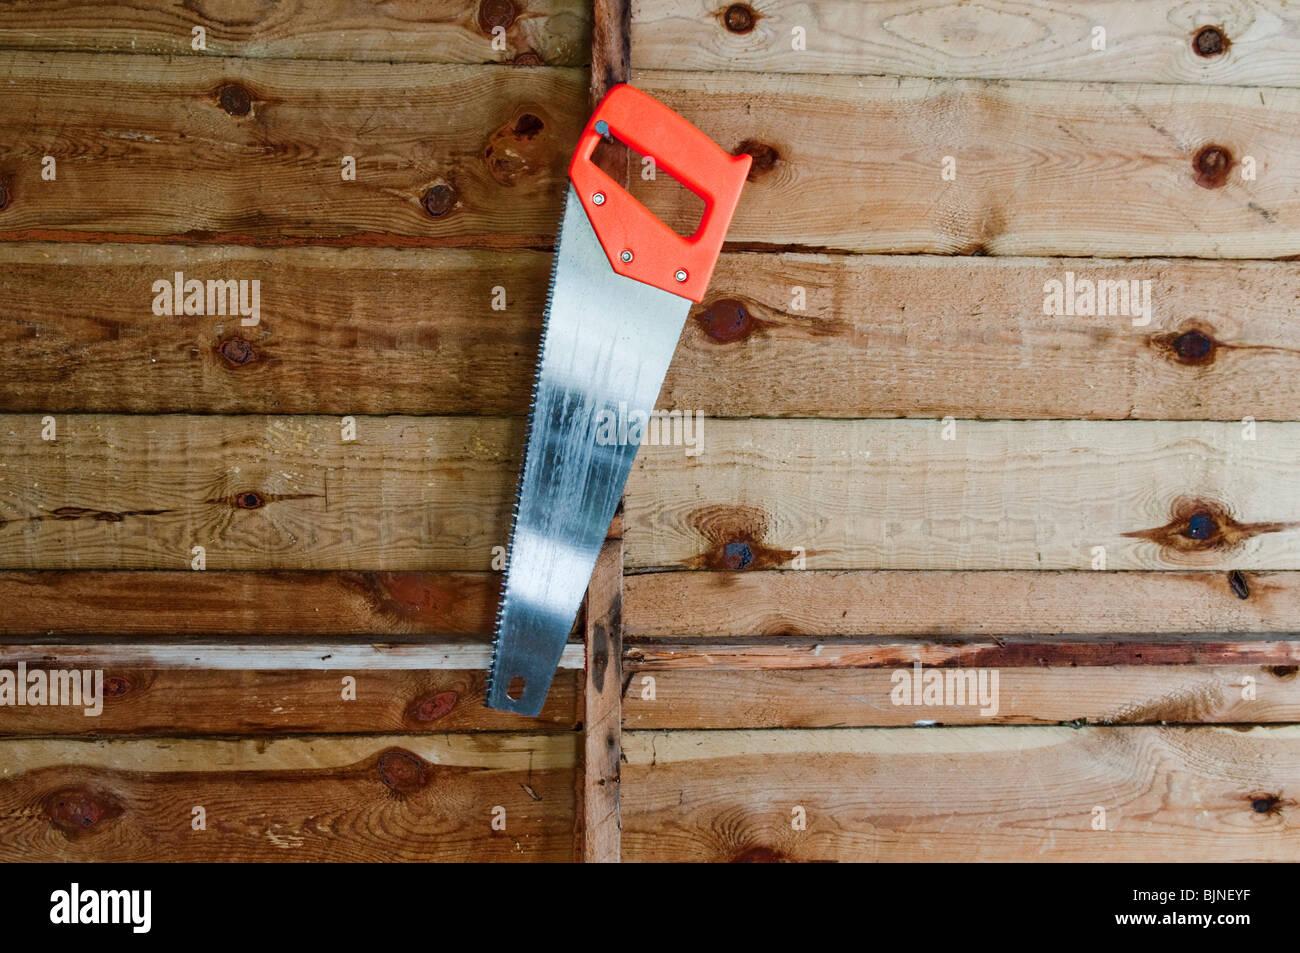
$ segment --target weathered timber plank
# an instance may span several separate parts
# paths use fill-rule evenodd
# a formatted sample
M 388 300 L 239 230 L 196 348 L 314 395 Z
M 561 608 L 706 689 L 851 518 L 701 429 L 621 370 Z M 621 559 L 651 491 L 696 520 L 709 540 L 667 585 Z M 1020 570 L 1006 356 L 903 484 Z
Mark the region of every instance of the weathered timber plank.
M 761 72 L 886 74 L 907 76 L 1295 86 L 1300 75 L 1300 16 L 1286 2 L 1218 3 L 1195 7 L 1169 0 L 1135 3 L 1124 0 L 1090 0 L 1062 5 L 1041 0 L 971 4 L 954 0 L 932 3 L 904 0 L 865 3 L 854 0 L 765 0 L 731 5 L 695 0 L 640 0 L 633 24 L 633 64 L 637 69 L 726 70 Z M 1095 28 L 1105 29 L 1105 50 L 1092 48 Z M 805 48 L 796 50 L 792 42 L 795 27 L 804 29 Z
M 928 667 L 1089 667 L 1139 665 L 1264 666 L 1282 678 L 1300 666 L 1300 634 L 1235 636 L 1186 634 L 1165 636 L 1118 632 L 1109 638 L 1053 637 L 1034 635 L 956 639 L 840 639 L 828 641 L 791 637 L 760 643 L 677 640 L 659 643 L 635 643 L 625 650 L 624 669 L 634 672 L 713 670 L 718 671 L 796 671 L 909 667 L 918 663 Z
M 8 202 L 0 213 L 0 239 L 125 240 L 298 244 L 396 245 L 485 244 L 497 247 L 551 243 L 559 216 L 565 168 L 585 110 L 586 77 L 580 70 L 112 55 L 0 52 L 0 70 L 6 77 L 6 108 L 0 116 L 0 179 Z M 42 181 L 42 157 L 56 159 L 57 180 Z M 342 179 L 344 156 L 356 158 L 356 181 Z
M 1300 404 L 1300 322 L 1290 304 L 1300 297 L 1300 277 L 1285 267 L 1259 262 L 1134 261 L 745 254 L 723 255 L 704 304 L 694 308 L 666 382 L 660 404 L 717 416 L 933 416 L 1017 418 L 1293 419 Z M 1099 316 L 1044 315 L 1048 282 L 1069 283 L 1068 273 L 1104 288 Z M 1149 315 L 1129 295 L 1134 280 L 1149 291 Z
M 1105 568 L 1293 569 L 1300 567 L 1300 491 L 1293 478 L 1300 464 L 1300 423 L 1261 423 L 1255 432 L 1236 422 L 1057 421 L 707 420 L 693 458 L 681 446 L 645 446 L 637 458 L 626 492 L 625 565 L 637 569 L 661 567 L 724 569 L 801 568 L 853 569 L 1091 569 L 1104 546 Z
M 1300 630 L 1300 573 L 1163 571 L 1096 572 L 1090 571 L 806 571 L 798 572 L 761 571 L 644 573 L 627 576 L 624 582 L 624 633 L 629 642 L 681 637 L 716 638 L 768 636 L 954 636 L 1023 634 L 1048 636 L 1119 633 L 1288 633 Z
M 265 58 L 336 59 L 358 61 L 465 63 L 516 62 L 521 65 L 584 66 L 589 18 L 587 4 L 574 0 L 490 0 L 469 4 L 452 0 L 404 0 L 376 3 L 353 0 L 304 0 L 248 5 L 217 4 L 185 6 L 161 0 L 126 3 L 91 0 L 10 3 L 0 10 L 0 49 L 196 54 Z M 504 28 L 505 50 L 493 50 L 493 28 Z M 204 28 L 205 50 L 194 50 L 194 27 Z
M 734 246 L 796 246 L 872 252 L 936 252 L 948 254 L 1125 256 L 1162 255 L 1219 258 L 1273 258 L 1300 254 L 1300 170 L 1292 133 L 1300 114 L 1300 90 L 1185 86 L 1006 82 L 646 71 L 634 71 L 633 81 L 675 108 L 729 150 L 745 149 L 760 157 L 727 235 Z M 652 181 L 633 180 L 639 192 L 679 230 L 687 226 L 680 189 L 667 175 Z M 1241 162 L 1247 154 L 1255 160 L 1256 179 L 1244 180 Z M 955 180 L 942 179 L 945 155 L 955 159 Z
M 387 570 L 490 569 L 493 547 L 504 544 L 523 421 L 494 418 L 358 417 L 356 439 L 345 443 L 337 417 L 59 416 L 56 440 L 41 440 L 41 417 L 13 414 L 0 420 L 0 565 L 6 568 L 191 568 L 194 546 L 205 547 L 207 569 L 312 569 Z
M 1289 419 L 1300 401 L 1300 352 L 1292 345 L 1300 329 L 1288 303 L 1300 296 L 1300 278 L 1269 263 L 1016 259 L 736 253 L 722 256 L 708 301 L 693 310 L 665 384 L 661 405 L 718 416 L 890 416 Z M 525 414 L 550 262 L 550 254 L 526 250 L 285 248 L 274 253 L 234 246 L 0 244 L 0 408 L 13 412 L 107 412 Z M 254 278 L 261 282 L 261 319 L 255 328 L 227 315 L 160 317 L 152 314 L 153 283 L 179 270 L 199 278 Z M 1092 281 L 1150 281 L 1152 320 L 1124 316 L 1043 316 L 1046 281 L 1065 281 L 1067 271 Z M 505 311 L 492 310 L 495 287 L 505 291 Z M 803 311 L 791 307 L 794 288 L 803 288 Z M 1215 288 L 1214 312 L 1206 313 L 1206 287 Z
M 283 248 L 276 251 L 230 246 L 17 243 L 0 246 L 0 408 L 43 413 L 100 412 L 519 414 L 526 412 L 551 255 L 525 250 Z M 157 316 L 152 309 L 155 281 L 173 282 L 177 270 L 197 281 L 259 280 L 260 314 L 257 326 L 245 326 L 232 314 Z M 503 291 L 505 310 L 493 310 L 496 288 Z
M 211 861 L 569 860 L 572 856 L 574 736 L 561 733 L 534 735 L 481 733 L 472 735 L 342 737 L 264 740 L 17 740 L 0 742 L 0 823 L 5 829 L 0 855 L 4 860 Z M 492 811 L 497 806 L 505 809 L 506 830 L 492 830 Z M 192 830 L 193 808 L 204 808 L 207 830 Z
M 1300 784 L 1300 729 L 1290 726 L 1237 730 L 1215 727 L 978 727 L 716 732 L 626 732 L 623 796 L 625 860 L 809 860 L 852 861 L 953 860 L 1165 861 L 1208 856 L 1220 861 L 1291 859 L 1299 847 L 1290 793 Z M 807 812 L 807 830 L 791 829 L 796 806 Z M 1106 830 L 1093 830 L 1094 808 L 1104 808 Z
M 377 635 L 437 634 L 488 637 L 492 631 L 500 575 L 492 573 L 320 571 L 316 572 L 183 571 L 20 571 L 0 573 L 0 636 L 110 634 L 119 636 L 262 635 L 266 636 Z
M 692 729 L 787 728 L 985 724 L 1052 724 L 1081 721 L 1107 724 L 1176 723 L 1286 723 L 1300 721 L 1300 685 L 1295 666 L 1212 667 L 1163 665 L 1072 668 L 986 668 L 978 672 L 953 668 L 933 670 L 955 685 L 951 696 L 941 686 L 930 705 L 900 693 L 915 684 L 912 666 L 885 669 L 762 670 L 671 669 L 635 675 L 622 707 L 627 729 Z M 649 675 L 654 681 L 653 701 L 642 681 Z
M 86 715 L 86 705 L 0 706 L 0 735 L 185 735 L 378 733 L 572 729 L 578 720 L 580 670 L 560 670 L 538 721 L 485 708 L 485 670 L 363 670 L 355 669 L 264 671 L 208 669 L 154 669 L 130 667 L 108 650 L 98 663 L 103 674 L 102 706 L 98 715 Z M 27 671 L 68 670 L 64 660 L 36 657 L 27 660 Z M 355 679 L 353 699 L 343 700 L 345 676 Z

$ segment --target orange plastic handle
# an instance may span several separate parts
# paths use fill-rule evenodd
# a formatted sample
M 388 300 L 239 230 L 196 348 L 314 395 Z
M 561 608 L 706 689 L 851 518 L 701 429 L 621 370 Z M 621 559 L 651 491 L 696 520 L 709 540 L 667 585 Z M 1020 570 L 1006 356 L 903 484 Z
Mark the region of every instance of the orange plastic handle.
M 600 102 L 584 130 L 568 170 L 572 185 L 615 272 L 698 302 L 702 301 L 753 158 L 749 155 L 731 156 L 685 119 L 650 96 L 626 84 L 614 86 Z M 704 201 L 705 209 L 699 227 L 691 237 L 681 237 L 590 160 L 602 136 L 596 124 L 603 123 L 606 131 L 667 171 Z

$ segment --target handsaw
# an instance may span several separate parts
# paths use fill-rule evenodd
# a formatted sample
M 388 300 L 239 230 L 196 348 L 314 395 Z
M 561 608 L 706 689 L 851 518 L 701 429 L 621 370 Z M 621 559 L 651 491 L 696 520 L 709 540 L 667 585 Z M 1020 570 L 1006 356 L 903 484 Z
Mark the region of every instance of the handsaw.
M 639 445 L 639 440 L 610 441 L 601 421 L 632 420 L 651 413 L 692 303 L 702 301 L 752 160 L 749 155 L 731 156 L 674 111 L 630 85 L 617 85 L 602 99 L 585 127 L 569 167 L 570 179 L 553 267 L 524 455 L 513 516 L 487 693 L 487 706 L 536 717 L 543 705 Z M 679 236 L 591 160 L 598 143 L 615 138 L 648 158 L 703 200 L 705 208 L 697 230 L 690 237 Z

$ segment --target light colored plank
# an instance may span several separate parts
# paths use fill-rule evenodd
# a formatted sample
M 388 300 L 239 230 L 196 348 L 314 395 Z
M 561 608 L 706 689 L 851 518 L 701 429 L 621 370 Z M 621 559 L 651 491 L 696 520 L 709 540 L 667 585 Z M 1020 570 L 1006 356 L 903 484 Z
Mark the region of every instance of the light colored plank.
M 1300 114 L 1300 91 L 1284 89 L 981 81 L 636 71 L 632 80 L 673 107 L 729 150 L 745 148 L 763 156 L 741 198 L 727 237 L 734 246 L 795 246 L 791 250 L 835 249 L 867 252 L 1124 257 L 1158 255 L 1222 258 L 1273 258 L 1300 254 L 1300 156 L 1293 147 L 1293 131 Z M 662 203 L 674 227 L 685 226 L 670 176 L 635 183 L 648 202 Z M 1256 180 L 1244 181 L 1239 161 L 1248 154 L 1256 161 Z M 945 155 L 956 159 L 956 179 L 941 179 Z M 1222 147 L 1221 161 L 1196 160 L 1210 146 Z
M 0 707 L 0 735 L 256 735 L 478 731 L 514 731 L 572 730 L 578 720 L 580 673 L 572 668 L 559 672 L 541 715 L 535 720 L 485 708 L 485 669 L 364 670 L 336 664 L 330 656 L 309 668 L 271 672 L 221 669 L 141 669 L 126 661 L 136 647 L 126 646 L 121 658 L 109 649 L 93 665 L 76 665 L 96 685 L 95 668 L 102 672 L 102 688 L 94 690 L 98 703 L 76 705 Z M 64 653 L 61 646 L 53 658 L 39 656 L 28 659 L 26 672 L 68 671 L 76 653 Z M 343 685 L 345 676 L 356 680 L 349 689 Z M 7 646 L 2 653 L 10 658 L 15 651 Z M 354 692 L 350 700 L 343 699 L 345 689 Z
M 632 642 L 679 637 L 714 638 L 802 635 L 814 637 L 840 636 L 1043 635 L 1130 633 L 1175 634 L 1197 632 L 1243 633 L 1290 633 L 1300 628 L 1300 572 L 1239 573 L 1182 571 L 1081 572 L 1035 571 L 848 571 L 798 571 L 638 573 L 625 578 L 624 621 L 626 638 Z
M 0 855 L 4 860 L 217 861 L 569 860 L 572 856 L 574 738 L 570 734 L 484 734 L 220 740 L 29 740 L 0 742 L 0 814 L 6 828 Z M 191 829 L 195 806 L 205 808 L 207 830 Z M 492 830 L 492 810 L 505 809 L 506 830 Z
M 661 405 L 719 416 L 907 416 L 1016 418 L 1292 419 L 1300 402 L 1300 354 L 1294 346 L 1300 327 L 1290 303 L 1300 297 L 1300 279 L 1292 269 L 1270 263 L 1218 261 L 1008 259 L 782 254 L 724 254 L 704 304 L 694 307 L 665 384 Z M 1103 284 L 1101 316 L 1044 315 L 1050 283 L 1123 283 L 1125 296 Z M 1149 293 L 1149 316 L 1127 294 L 1135 283 Z
M 1293 478 L 1300 464 L 1300 423 L 1260 423 L 1251 441 L 1239 423 L 1064 421 L 952 422 L 954 440 L 943 439 L 944 423 L 903 420 L 827 421 L 707 420 L 696 456 L 686 457 L 682 446 L 645 446 L 637 459 L 626 492 L 625 565 L 638 569 L 661 567 L 724 569 L 797 568 L 798 546 L 809 569 L 1089 569 L 1104 546 L 1107 569 L 1208 568 L 1249 570 L 1300 568 L 1300 491 Z
M 585 112 L 586 76 L 579 70 L 334 62 L 10 52 L 0 54 L 0 71 L 6 76 L 6 108 L 0 116 L 0 161 L 8 203 L 0 215 L 0 240 L 150 240 L 278 245 L 323 243 L 409 247 L 452 244 L 549 245 L 554 238 L 567 162 Z M 58 179 L 42 181 L 42 156 L 56 158 Z M 342 158 L 357 158 L 356 181 L 342 180 Z M 190 276 L 194 278 L 257 278 L 258 274 Z
M 1300 682 L 1294 668 L 1256 666 L 1214 667 L 1167 665 L 1133 665 L 1077 668 L 920 668 L 920 682 L 913 667 L 862 669 L 780 670 L 670 670 L 653 672 L 654 700 L 647 699 L 643 674 L 635 675 L 623 705 L 627 729 L 703 729 L 1016 724 L 1052 724 L 1081 721 L 1106 724 L 1183 723 L 1287 723 L 1300 721 Z M 929 678 L 944 678 L 930 700 L 901 692 Z
M 0 325 L 0 408 L 43 413 L 98 412 L 524 414 L 528 406 L 532 356 L 537 347 L 551 261 L 548 253 L 520 250 L 283 248 L 275 251 L 237 247 L 17 243 L 0 246 L 0 292 L 6 304 Z M 240 317 L 227 314 L 155 316 L 155 281 L 173 281 L 176 270 L 198 281 L 259 280 L 261 317 L 257 326 L 243 326 Z M 493 309 L 495 288 L 503 291 L 505 310 Z
M 575 0 L 489 0 L 468 4 L 451 0 L 400 0 L 375 3 L 358 0 L 297 0 L 264 4 L 181 5 L 163 0 L 146 0 L 128 3 L 91 0 L 59 0 L 10 6 L 0 11 L 0 48 L 8 49 L 217 55 L 251 58 L 290 58 L 398 62 L 481 63 L 518 61 L 526 65 L 584 66 L 589 18 L 586 4 Z M 506 50 L 493 50 L 493 27 L 504 27 Z M 193 28 L 204 28 L 206 50 L 193 50 Z
M 633 24 L 633 65 L 638 68 L 763 72 L 881 74 L 949 77 L 1294 86 L 1300 73 L 1300 20 L 1292 6 L 1278 0 L 1256 0 L 1250 3 L 1215 2 L 1194 6 L 1170 0 L 1074 0 L 1066 5 L 1039 0 L 995 0 L 974 4 L 951 0 L 924 3 L 917 0 L 761 0 L 733 5 L 695 0 L 640 0 Z M 1216 55 L 1215 38 L 1206 34 L 1197 53 L 1195 39 L 1205 27 L 1216 28 L 1227 42 Z M 799 26 L 805 31 L 806 49 L 794 50 L 792 31 Z M 1105 29 L 1105 50 L 1093 50 L 1093 30 Z M 733 11 L 728 29 L 726 12 L 734 5 L 749 12 Z
M 524 422 L 498 419 L 386 417 L 357 419 L 357 440 L 344 442 L 338 417 L 59 416 L 56 441 L 42 441 L 40 416 L 14 415 L 0 418 L 0 564 L 6 568 L 191 568 L 193 546 L 205 546 L 207 569 L 274 569 L 285 568 L 373 570 L 490 569 L 493 546 L 503 545 Z
M 1206 856 L 1221 861 L 1289 859 L 1300 846 L 1290 795 L 1300 783 L 1300 728 L 1289 726 L 1244 729 L 1133 727 L 1001 727 L 624 733 L 624 859 L 639 860 L 1031 861 L 1169 861 Z M 806 810 L 807 830 L 792 830 L 793 808 Z M 1105 809 L 1106 831 L 1092 829 L 1094 807 Z
M 148 642 L 105 641 L 70 644 L 54 642 L 6 643 L 0 647 L 0 664 L 16 665 L 20 661 L 31 665 L 46 664 L 81 668 L 119 665 L 151 669 L 250 671 L 293 671 L 299 669 L 334 671 L 364 670 L 373 671 L 487 669 L 492 651 L 487 643 L 397 643 L 317 642 L 281 639 L 270 642 L 263 636 L 217 642 L 178 638 Z M 582 645 L 566 645 L 558 667 L 579 670 L 584 666 Z

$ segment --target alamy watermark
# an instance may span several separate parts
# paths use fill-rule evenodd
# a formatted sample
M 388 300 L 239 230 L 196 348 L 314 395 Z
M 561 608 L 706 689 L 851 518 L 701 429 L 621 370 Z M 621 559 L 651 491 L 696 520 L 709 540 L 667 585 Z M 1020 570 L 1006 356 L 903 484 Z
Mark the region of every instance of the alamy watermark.
M 103 708 L 103 670 L 58 670 L 28 669 L 25 662 L 20 662 L 15 669 L 0 669 L 0 707 L 15 706 L 83 707 L 85 717 L 99 717 Z
M 891 675 L 892 688 L 889 695 L 892 705 L 899 706 L 955 707 L 979 705 L 979 714 L 988 717 L 995 716 L 999 710 L 999 673 L 998 669 L 970 668 L 924 668 L 921 662 L 916 662 L 911 669 L 896 669 Z
M 595 422 L 596 428 L 595 440 L 597 445 L 608 446 L 621 445 L 682 446 L 687 457 L 696 457 L 702 452 L 704 414 L 700 411 L 655 411 L 629 410 L 627 402 L 620 402 L 617 411 L 612 408 L 603 408 L 597 413 Z
M 154 282 L 151 289 L 155 296 L 152 303 L 153 314 L 159 316 L 206 315 L 239 315 L 243 326 L 257 326 L 260 321 L 260 279 L 213 280 L 186 279 L 182 271 L 174 272 L 173 280 L 160 279 Z
M 1094 279 L 1079 277 L 1072 271 L 1066 271 L 1064 280 L 1050 279 L 1043 284 L 1043 314 L 1062 316 L 1127 316 L 1131 318 L 1134 327 L 1150 325 L 1153 316 L 1151 279 Z
M 51 893 L 50 923 L 61 925 L 92 924 L 128 924 L 135 934 L 148 933 L 151 928 L 151 890 L 100 890 L 82 889 L 79 883 L 71 882 L 69 890 L 57 890 Z

